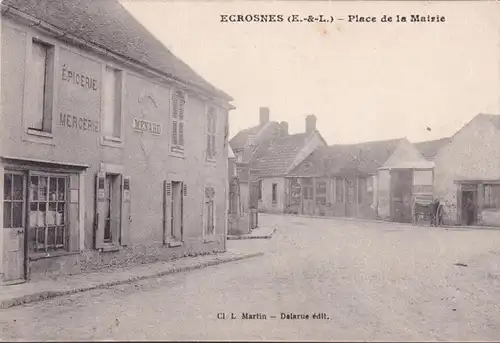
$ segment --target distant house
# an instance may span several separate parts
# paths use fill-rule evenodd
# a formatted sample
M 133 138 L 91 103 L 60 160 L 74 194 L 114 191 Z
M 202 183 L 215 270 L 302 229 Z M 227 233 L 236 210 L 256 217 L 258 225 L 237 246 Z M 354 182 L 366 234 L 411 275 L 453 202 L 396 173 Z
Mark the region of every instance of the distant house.
M 447 138 L 444 138 L 428 141 L 413 143 L 415 147 L 419 150 L 423 157 L 430 161 L 433 161 L 439 150 L 450 142 L 450 137 L 445 137 Z
M 288 174 L 290 186 L 285 211 L 302 214 L 311 214 L 331 216 L 391 219 L 397 221 L 409 221 L 412 199 L 415 192 L 415 185 L 420 182 L 419 173 L 426 173 L 430 179 L 425 182 L 427 186 L 432 186 L 432 172 L 433 164 L 426 160 L 420 153 L 406 138 L 382 141 L 368 142 L 349 145 L 335 145 L 317 149 Z M 406 170 L 406 179 L 398 183 L 399 177 Z
M 291 171 L 319 147 L 325 147 L 327 144 L 322 136 L 316 129 L 316 117 L 313 115 L 308 115 L 305 120 L 305 132 L 296 134 L 289 134 L 288 129 L 288 125 L 285 121 L 280 124 L 280 128 L 270 143 L 260 147 L 255 151 L 250 164 L 250 174 L 255 186 L 252 190 L 251 201 L 257 204 L 259 210 L 267 212 L 281 213 L 285 210 L 289 187 L 287 176 Z
M 259 125 L 238 132 L 229 142 L 229 144 L 235 156 L 235 166 L 239 183 L 241 204 L 243 213 L 248 211 L 249 196 L 250 163 L 257 149 L 257 148 L 267 146 L 279 129 L 280 125 L 279 122 L 269 121 L 270 112 L 268 107 L 261 107 L 259 110 Z
M 449 143 L 439 149 L 434 159 L 435 167 L 435 194 L 446 203 L 445 223 L 467 225 L 487 225 L 500 226 L 500 115 L 479 114 L 450 138 Z M 466 206 L 469 200 L 472 205 L 469 219 Z

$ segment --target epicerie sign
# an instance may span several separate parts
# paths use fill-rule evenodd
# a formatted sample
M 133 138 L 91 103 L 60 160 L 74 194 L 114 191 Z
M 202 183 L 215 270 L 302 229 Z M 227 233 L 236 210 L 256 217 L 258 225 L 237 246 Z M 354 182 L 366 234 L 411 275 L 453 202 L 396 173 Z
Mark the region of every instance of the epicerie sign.
M 156 135 L 160 135 L 162 131 L 162 127 L 161 124 L 152 122 L 146 120 L 135 118 L 133 120 L 133 129 L 137 131 L 144 132 L 149 132 L 152 134 Z

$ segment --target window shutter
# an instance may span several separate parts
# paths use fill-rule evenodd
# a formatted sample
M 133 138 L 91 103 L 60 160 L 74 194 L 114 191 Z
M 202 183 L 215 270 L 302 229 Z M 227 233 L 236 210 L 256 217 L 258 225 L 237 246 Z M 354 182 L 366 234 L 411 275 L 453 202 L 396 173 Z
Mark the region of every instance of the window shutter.
M 120 244 L 126 246 L 130 244 L 130 238 L 131 216 L 131 191 L 130 176 L 122 176 L 122 202 L 121 221 Z
M 184 221 L 184 194 L 185 190 L 184 186 L 185 186 L 183 182 L 181 183 L 180 196 L 180 208 L 181 206 L 180 213 L 180 237 L 174 237 L 177 239 L 181 241 L 183 241 Z
M 183 184 L 183 195 L 186 196 L 187 196 L 187 185 L 185 184 Z
M 177 120 L 173 120 L 172 123 L 172 143 L 173 145 L 177 145 L 178 144 L 177 133 Z
M 213 159 L 216 155 L 216 148 L 215 141 L 216 143 L 215 139 L 215 137 L 216 139 L 215 134 L 212 134 L 211 138 L 212 142 L 211 143 L 212 152 L 211 154 Z
M 179 94 L 179 114 L 179 120 L 182 121 L 184 120 L 184 114 L 185 100 L 184 96 L 180 91 Z
M 212 158 L 211 153 L 212 153 L 211 144 L 210 134 L 207 133 L 206 136 L 207 140 L 206 149 L 207 158 L 210 159 Z
M 171 205 L 172 197 L 172 185 L 170 181 L 166 180 L 164 183 L 164 198 L 163 205 L 164 233 L 164 245 L 171 236 L 172 221 L 171 223 L 172 218 L 171 214 L 172 204 Z
M 95 202 L 94 227 L 94 247 L 97 249 L 104 247 L 104 234 L 105 218 L 106 204 L 107 206 L 105 191 L 105 183 L 106 185 L 105 173 L 101 172 L 96 173 L 95 185 L 96 189 Z
M 183 122 L 179 122 L 179 132 L 178 143 L 179 145 L 184 146 L 184 124 Z

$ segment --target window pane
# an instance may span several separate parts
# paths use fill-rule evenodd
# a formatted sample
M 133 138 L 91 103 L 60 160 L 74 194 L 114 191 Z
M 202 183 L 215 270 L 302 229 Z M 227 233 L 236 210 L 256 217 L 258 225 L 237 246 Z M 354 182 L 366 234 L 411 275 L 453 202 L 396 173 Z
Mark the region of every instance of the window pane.
M 59 245 L 64 245 L 64 227 L 57 227 L 56 238 L 56 244 Z
M 12 198 L 12 174 L 5 174 L 4 177 L 4 200 L 11 200 Z
M 23 177 L 20 175 L 14 175 L 13 178 L 13 199 L 16 200 L 23 200 Z
M 36 230 L 36 235 L 37 247 L 36 247 L 38 250 L 46 248 L 45 247 L 45 229 L 41 228 Z
M 31 228 L 27 230 L 28 238 L 28 250 L 31 251 L 35 251 L 36 249 L 36 230 L 35 228 Z
M 56 217 L 57 207 L 57 203 L 53 202 L 50 202 L 49 205 L 49 210 L 47 214 L 47 225 L 56 225 Z
M 46 201 L 47 199 L 47 177 L 40 177 L 39 180 L 39 200 L 42 201 Z
M 32 176 L 30 182 L 30 200 L 33 201 L 37 201 L 38 199 L 38 185 L 39 181 L 37 176 Z
M 4 215 L 3 224 L 4 228 L 11 228 L 12 226 L 12 220 L 11 213 L 12 203 L 8 202 L 4 202 Z
M 50 247 L 55 245 L 56 238 L 55 227 L 50 227 L 48 228 L 47 245 Z
M 16 228 L 19 228 L 24 227 L 23 222 L 23 203 L 21 202 L 16 202 L 12 204 L 13 208 L 13 220 L 12 226 Z
M 49 180 L 49 199 L 50 201 L 54 201 L 58 198 L 56 197 L 57 193 L 57 178 L 51 177 Z
M 38 203 L 34 202 L 33 202 L 31 203 L 30 204 L 29 221 L 29 225 L 30 227 L 34 227 L 38 226 Z
M 29 128 L 40 130 L 43 130 L 43 121 L 45 98 L 47 63 L 48 50 L 46 45 L 35 42 L 32 43 L 32 55 L 30 79 L 31 81 L 31 86 L 28 93 L 29 98 L 27 111 Z
M 46 224 L 46 216 L 47 208 L 46 203 L 39 203 L 39 208 L 37 222 L 37 226 L 45 226 Z
M 58 181 L 58 195 L 57 200 L 62 201 L 66 199 L 66 179 L 62 178 L 59 178 Z
M 61 225 L 65 224 L 65 203 L 58 203 L 56 218 L 56 225 Z

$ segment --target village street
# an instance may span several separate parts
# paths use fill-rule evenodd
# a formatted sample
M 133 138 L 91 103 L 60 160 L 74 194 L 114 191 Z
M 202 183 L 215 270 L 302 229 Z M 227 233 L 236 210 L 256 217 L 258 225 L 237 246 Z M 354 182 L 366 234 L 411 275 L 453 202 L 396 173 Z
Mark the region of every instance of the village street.
M 0 311 L 0 339 L 5 340 L 176 340 L 187 339 L 292 340 L 498 340 L 500 333 L 500 231 L 434 228 L 388 223 L 373 223 L 263 215 L 259 218 L 263 225 L 277 225 L 277 231 L 270 240 L 245 240 L 228 242 L 229 249 L 247 251 L 265 250 L 265 256 L 107 289 L 92 291 Z M 281 320 L 281 312 L 299 314 L 326 313 L 324 319 Z M 268 319 L 241 320 L 241 312 L 260 313 Z M 218 313 L 224 313 L 227 319 L 218 319 Z M 232 313 L 239 319 L 230 319 Z

